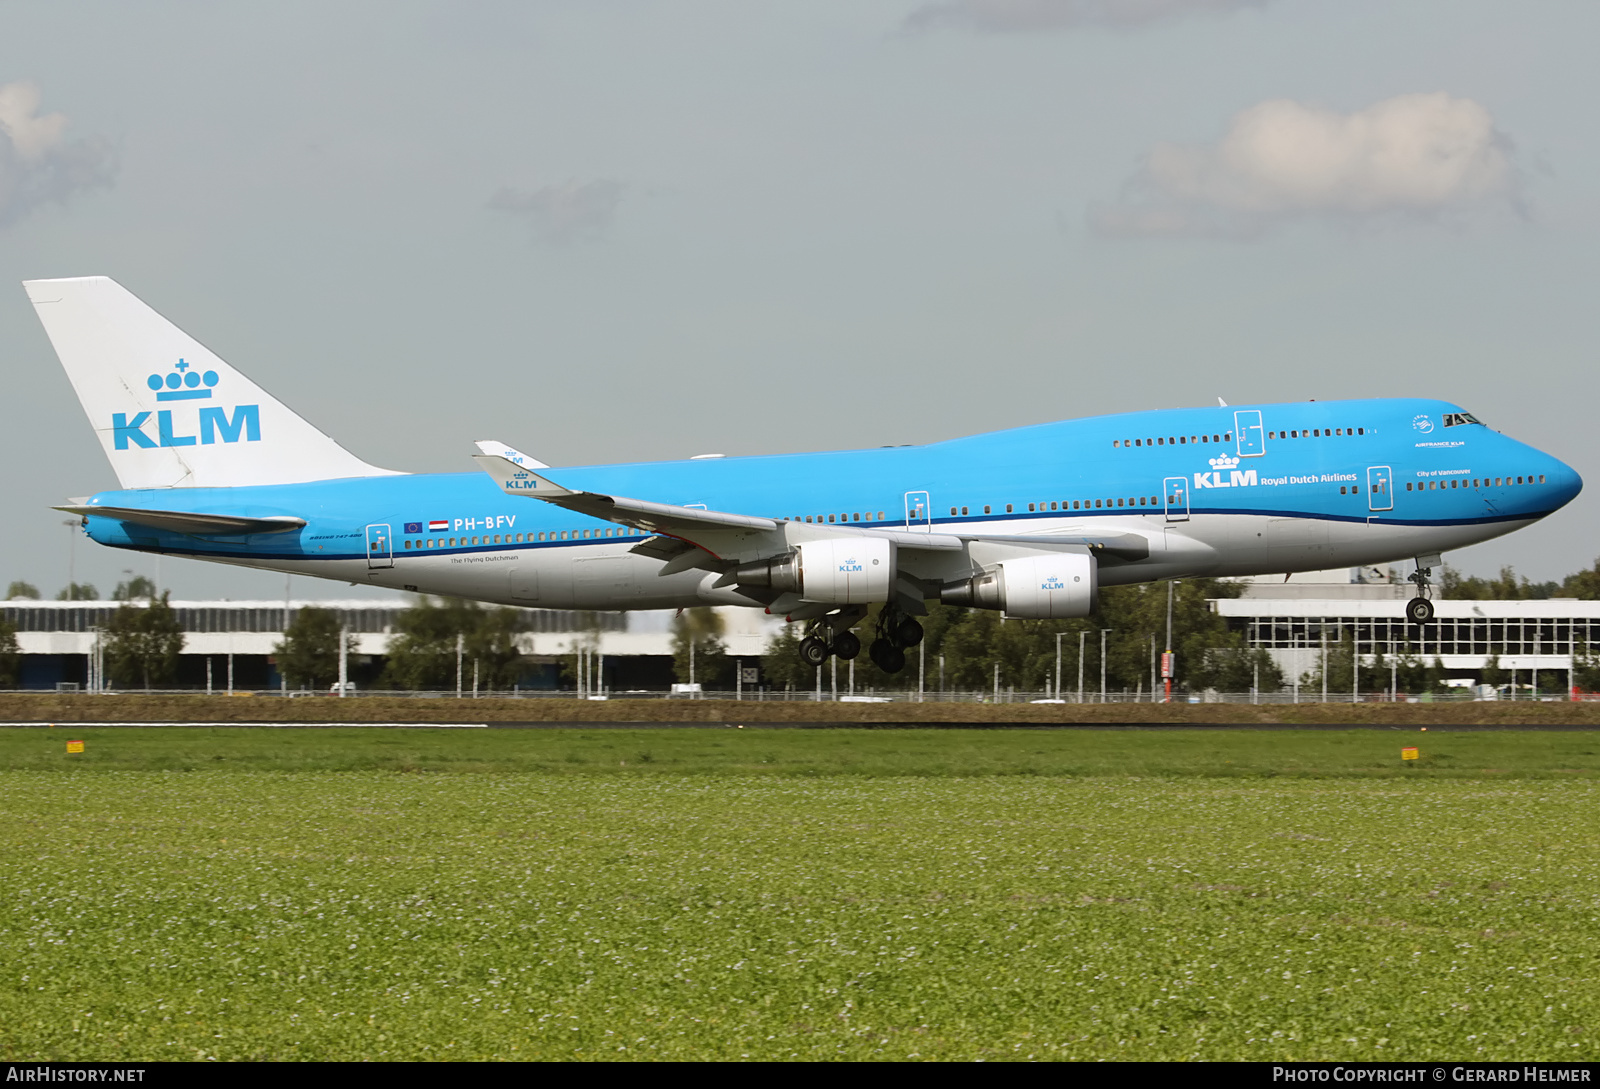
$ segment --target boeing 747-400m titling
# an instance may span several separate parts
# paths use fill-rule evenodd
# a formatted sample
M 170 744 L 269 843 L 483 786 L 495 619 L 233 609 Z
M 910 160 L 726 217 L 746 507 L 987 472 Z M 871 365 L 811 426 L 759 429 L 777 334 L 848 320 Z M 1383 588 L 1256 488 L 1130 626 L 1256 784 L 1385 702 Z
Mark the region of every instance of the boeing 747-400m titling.
M 808 623 L 801 653 L 811 664 L 860 651 L 853 627 L 881 603 L 871 658 L 888 671 L 901 669 L 931 600 L 1038 618 L 1080 618 L 1094 609 L 1098 587 L 1187 577 L 1264 575 L 1415 559 L 1418 594 L 1405 608 L 1416 623 L 1432 619 L 1428 576 L 1443 552 L 1497 537 L 1546 517 L 1579 494 L 1581 478 L 1560 460 L 1491 430 L 1459 406 L 1435 400 L 1389 399 L 1164 410 L 1045 424 L 917 446 L 820 453 L 554 468 L 497 442 L 478 442 L 478 472 L 410 475 L 367 465 L 107 277 L 30 281 L 25 286 L 122 486 L 58 508 L 81 517 L 87 535 L 104 545 L 518 606 L 608 611 L 736 604 Z

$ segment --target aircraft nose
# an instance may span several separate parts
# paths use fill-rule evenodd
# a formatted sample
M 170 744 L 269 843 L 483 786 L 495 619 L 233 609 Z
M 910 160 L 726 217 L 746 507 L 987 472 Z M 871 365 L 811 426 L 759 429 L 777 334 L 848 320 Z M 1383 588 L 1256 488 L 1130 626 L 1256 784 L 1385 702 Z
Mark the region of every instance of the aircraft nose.
M 1579 474 L 1573 469 L 1557 458 L 1548 457 L 1549 466 L 1546 475 L 1550 485 L 1553 489 L 1554 509 L 1565 505 L 1573 500 L 1582 490 L 1583 482 Z

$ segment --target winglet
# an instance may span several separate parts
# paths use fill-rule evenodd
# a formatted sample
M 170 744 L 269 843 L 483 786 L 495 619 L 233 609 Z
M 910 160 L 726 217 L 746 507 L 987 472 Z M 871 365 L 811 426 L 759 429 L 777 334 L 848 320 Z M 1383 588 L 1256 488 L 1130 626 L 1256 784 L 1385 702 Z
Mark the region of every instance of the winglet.
M 506 455 L 485 453 L 474 456 L 474 460 L 499 486 L 505 494 L 551 500 L 575 496 L 581 493 L 567 489 L 532 471 L 531 467 L 516 462 Z M 534 462 L 540 468 L 547 468 L 541 464 Z M 480 448 L 488 444 L 480 443 Z
M 478 440 L 476 445 L 484 455 L 502 457 L 526 468 L 537 469 L 550 468 L 547 464 L 537 460 L 513 448 L 494 440 Z

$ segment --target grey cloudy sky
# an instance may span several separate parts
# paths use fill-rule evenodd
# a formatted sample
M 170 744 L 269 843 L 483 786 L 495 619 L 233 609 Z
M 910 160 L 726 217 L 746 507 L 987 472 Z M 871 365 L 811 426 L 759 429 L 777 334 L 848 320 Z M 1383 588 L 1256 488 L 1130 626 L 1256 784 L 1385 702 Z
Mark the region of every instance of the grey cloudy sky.
M 1600 206 L 1600 134 L 1593 122 L 1600 6 L 1578 0 L 1510 5 L 1482 0 L 861 0 L 764 5 L 729 2 L 58 3 L 11 0 L 0 36 L 0 282 L 0 351 L 10 388 L 0 445 L 10 520 L 0 573 L 54 591 L 67 580 L 67 531 L 48 504 L 115 484 L 17 281 L 38 277 L 109 274 L 368 460 L 402 470 L 471 470 L 472 439 L 498 437 L 554 465 L 916 442 L 1054 419 L 1180 405 L 1401 395 L 1441 395 L 1570 462 L 1600 489 L 1600 432 L 1589 419 Z M 1464 570 L 1558 577 L 1600 554 L 1600 510 L 1591 493 L 1538 527 L 1447 558 Z M 281 578 L 169 559 L 161 577 L 177 596 L 281 594 Z M 76 569 L 106 591 L 125 567 L 153 574 L 154 562 L 82 544 Z

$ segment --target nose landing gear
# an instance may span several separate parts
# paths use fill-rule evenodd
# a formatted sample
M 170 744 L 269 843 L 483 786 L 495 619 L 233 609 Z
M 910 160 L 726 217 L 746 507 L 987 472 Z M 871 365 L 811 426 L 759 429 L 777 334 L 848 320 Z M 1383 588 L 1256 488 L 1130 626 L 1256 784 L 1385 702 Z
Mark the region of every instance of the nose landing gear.
M 1435 613 L 1434 606 L 1431 600 L 1431 581 L 1430 576 L 1432 567 L 1442 563 L 1442 559 L 1436 554 L 1417 557 L 1417 568 L 1408 578 L 1417 588 L 1417 596 L 1407 602 L 1405 612 L 1407 620 L 1414 624 L 1424 624 L 1433 620 Z

